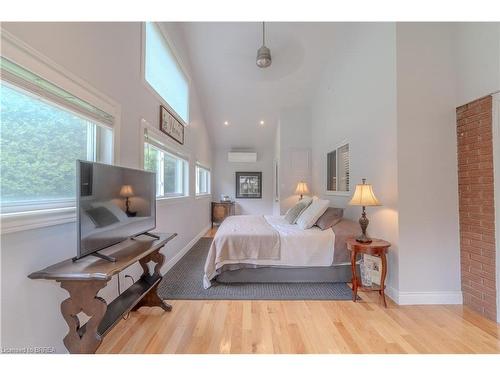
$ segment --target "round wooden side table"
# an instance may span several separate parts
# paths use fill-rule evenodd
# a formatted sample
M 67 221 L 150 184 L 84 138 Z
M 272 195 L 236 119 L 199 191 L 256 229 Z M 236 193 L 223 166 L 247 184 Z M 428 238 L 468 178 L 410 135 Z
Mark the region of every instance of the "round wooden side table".
M 355 238 L 348 238 L 346 241 L 347 247 L 351 254 L 352 281 L 353 301 L 356 302 L 358 289 L 364 291 L 378 291 L 383 300 L 384 306 L 387 307 L 385 296 L 385 280 L 387 272 L 387 262 L 386 255 L 391 244 L 389 242 L 379 239 L 372 239 L 372 243 L 363 243 L 357 242 Z M 377 285 L 369 287 L 364 287 L 361 282 L 360 278 L 357 274 L 356 269 L 356 263 L 358 254 L 366 254 L 381 258 L 381 276 L 380 285 Z

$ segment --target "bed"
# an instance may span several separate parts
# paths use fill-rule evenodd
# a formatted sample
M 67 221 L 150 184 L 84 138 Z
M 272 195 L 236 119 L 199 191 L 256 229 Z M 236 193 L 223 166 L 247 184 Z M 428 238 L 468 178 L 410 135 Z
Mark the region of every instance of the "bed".
M 205 289 L 217 282 L 229 283 L 254 282 L 346 282 L 351 280 L 351 273 L 349 255 L 345 245 L 345 239 L 356 232 L 358 225 L 350 220 L 343 219 L 332 228 L 323 230 L 315 226 L 309 229 L 302 230 L 295 224 L 290 224 L 281 216 L 238 215 L 229 217 L 221 224 L 213 240 L 207 257 L 203 282 Z

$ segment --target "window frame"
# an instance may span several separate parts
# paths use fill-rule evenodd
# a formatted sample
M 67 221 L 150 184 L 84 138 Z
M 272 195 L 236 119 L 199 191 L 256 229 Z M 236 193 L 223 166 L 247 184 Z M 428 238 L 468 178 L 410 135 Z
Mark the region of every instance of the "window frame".
M 204 166 L 202 163 L 196 162 L 195 165 L 195 196 L 198 197 L 203 197 L 210 196 L 212 195 L 211 182 L 211 173 L 212 173 L 210 168 Z M 198 181 L 199 183 L 198 176 L 198 169 L 201 169 L 208 173 L 207 175 L 207 179 L 206 183 L 207 187 L 207 192 L 198 192 Z
M 1 27 L 0 29 L 3 57 L 64 90 L 76 97 L 113 116 L 113 127 L 105 126 L 112 129 L 110 143 L 113 149 L 110 155 L 112 164 L 119 163 L 120 147 L 119 143 L 121 119 L 121 106 L 115 101 L 99 91 L 87 82 L 45 56 Z M 76 221 L 76 199 L 69 198 L 58 204 L 54 201 L 30 205 L 30 210 L 7 212 L 3 211 L 0 213 L 1 233 L 10 233 L 68 223 Z M 6 79 L 1 80 L 26 92 L 26 89 Z M 59 103 L 49 101 L 51 105 L 59 106 Z M 62 106 L 63 110 L 74 111 L 70 108 Z M 93 118 L 88 120 L 97 123 Z M 27 208 L 28 205 L 19 205 Z M 95 150 L 99 153 L 99 147 Z M 86 117 L 79 113 L 78 115 Z
M 35 100 L 43 102 L 44 104 L 72 114 L 87 122 L 87 126 L 90 130 L 87 134 L 87 142 L 86 146 L 87 150 L 88 161 L 113 163 L 113 160 L 104 160 L 102 151 L 105 135 L 102 128 L 108 129 L 112 135 L 113 128 L 99 122 L 86 116 L 71 108 L 66 107 L 60 103 L 52 101 L 41 94 L 30 91 L 23 87 L 17 85 L 8 80 L 0 80 L 0 84 L 8 87 L 12 90 L 16 91 Z M 4 204 L 0 207 L 2 214 L 19 214 L 28 213 L 36 211 L 72 207 L 76 207 L 76 197 L 74 198 L 60 198 L 41 200 L 29 200 Z
M 188 88 L 187 118 L 186 122 L 182 118 L 158 92 L 151 85 L 146 78 L 146 22 L 141 22 L 141 79 L 146 88 L 154 95 L 161 104 L 167 108 L 184 127 L 188 127 L 190 120 L 191 98 L 191 92 L 192 88 L 191 83 L 191 78 L 187 70 L 184 63 L 167 33 L 164 30 L 160 23 L 153 22 L 159 29 L 163 37 L 166 44 L 174 58 L 179 68 L 185 77 L 187 82 Z
M 351 144 L 348 140 L 344 140 L 331 149 L 331 151 L 327 152 L 325 156 L 325 182 L 324 180 L 325 195 L 336 196 L 351 196 L 351 184 L 350 182 L 348 191 L 328 190 L 328 155 L 335 150 L 336 154 L 336 172 L 337 176 L 336 181 L 336 187 L 338 190 L 339 183 L 338 172 L 339 168 L 338 167 L 339 159 L 338 154 L 339 156 L 338 150 L 347 145 L 349 149 L 348 151 L 349 171 L 349 176 L 351 173 Z
M 191 168 L 190 155 L 183 152 L 178 146 L 174 144 L 172 140 L 166 135 L 150 125 L 145 119 L 141 119 L 140 132 L 141 136 L 139 140 L 141 152 L 140 153 L 140 159 L 139 164 L 142 169 L 145 169 L 144 147 L 147 142 L 146 138 L 150 136 L 159 145 L 152 145 L 155 147 L 168 154 L 185 162 L 184 175 L 184 195 L 176 194 L 157 196 L 156 199 L 157 204 L 169 204 L 182 202 L 191 199 L 191 193 L 190 180 Z

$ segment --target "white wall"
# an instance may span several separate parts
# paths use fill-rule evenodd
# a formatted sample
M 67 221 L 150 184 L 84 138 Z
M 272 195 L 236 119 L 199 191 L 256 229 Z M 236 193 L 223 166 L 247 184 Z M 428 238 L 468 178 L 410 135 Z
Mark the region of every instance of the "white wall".
M 122 107 L 119 164 L 139 168 L 141 148 L 139 130 L 142 117 L 155 127 L 158 122 L 159 102 L 156 96 L 143 84 L 140 71 L 141 55 L 141 23 L 2 23 L 2 27 L 119 103 Z M 2 343 L 3 347 L 54 346 L 57 352 L 66 352 L 62 340 L 68 330 L 59 310 L 60 303 L 68 296 L 55 282 L 28 280 L 27 274 L 76 254 L 76 239 L 75 222 L 61 225 L 2 235 L 1 239 L 2 251 Z M 164 251 L 168 261 L 210 224 L 209 198 L 199 199 L 190 198 L 178 203 L 157 205 L 157 230 L 178 233 L 178 237 L 169 244 Z M 196 92 L 194 82 L 191 88 L 190 126 L 186 129 L 184 151 L 190 154 L 191 161 L 198 160 L 211 167 L 211 147 Z M 165 28 L 187 71 L 191 70 L 182 35 L 176 24 L 166 24 Z M 114 279 L 101 293 L 108 301 L 116 296 L 116 283 Z M 191 163 L 190 192 L 194 194 L 194 163 Z M 128 285 L 129 280 L 124 280 L 122 286 Z M 137 275 L 139 266 L 133 270 Z
M 324 194 L 326 153 L 346 139 L 351 144 L 351 180 L 353 185 L 365 176 L 374 186 L 375 192 L 385 206 L 367 211 L 371 222 L 368 230 L 372 236 L 381 236 L 396 245 L 391 248 L 389 267 L 389 293 L 400 303 L 461 303 L 459 250 L 455 107 L 498 90 L 500 73 L 500 43 L 499 24 L 470 24 L 402 23 L 398 24 L 378 24 L 348 25 L 344 33 L 339 31 L 342 41 L 332 35 L 331 42 L 333 53 L 312 103 L 313 133 L 312 139 L 313 159 L 313 186 L 316 194 Z M 334 205 L 344 207 L 349 197 L 330 197 Z M 345 214 L 354 220 L 359 216 L 359 208 L 348 207 Z
M 310 190 L 312 185 L 311 174 L 312 159 L 311 154 L 311 112 L 309 107 L 294 107 L 292 108 L 284 108 L 280 110 L 280 120 L 279 133 L 277 133 L 278 148 L 280 164 L 279 177 L 280 200 L 279 205 L 279 214 L 283 214 L 291 207 L 298 202 L 300 197 L 295 192 L 298 182 L 302 181 L 306 182 Z
M 344 216 L 357 221 L 361 214 L 361 208 L 348 206 L 349 196 L 325 196 L 326 154 L 331 151 L 340 143 L 347 139 L 350 145 L 351 193 L 355 188 L 355 183 L 361 183 L 362 178 L 373 184 L 374 192 L 382 203 L 382 207 L 368 208 L 367 213 L 370 220 L 368 231 L 371 236 L 387 239 L 393 244 L 389 257 L 388 285 L 397 288 L 398 224 L 397 153 L 396 122 L 396 82 L 395 75 L 396 53 L 395 42 L 396 32 L 394 24 L 381 23 L 377 24 L 357 24 L 347 25 L 343 33 L 339 33 L 341 38 L 337 43 L 320 82 L 318 90 L 312 101 L 312 177 L 314 194 L 331 200 L 333 206 L 346 208 Z
M 258 158 L 257 163 L 231 163 L 227 161 L 227 152 L 233 150 L 220 148 L 214 150 L 214 172 L 212 180 L 214 199 L 219 200 L 221 194 L 226 194 L 235 199 L 235 171 L 263 171 L 263 194 L 262 199 L 236 199 L 236 214 L 271 214 L 278 215 L 282 214 L 298 200 L 298 196 L 294 193 L 298 182 L 304 179 L 311 187 L 311 172 L 310 163 L 306 170 L 299 171 L 292 161 L 292 154 L 307 152 L 310 159 L 311 151 L 311 134 L 310 127 L 311 120 L 310 109 L 306 107 L 281 108 L 279 123 L 277 127 L 274 142 L 270 147 L 265 146 L 255 150 L 250 150 L 257 152 Z M 279 192 L 280 199 L 277 203 L 274 198 L 275 182 L 274 164 L 277 160 L 279 164 Z
M 236 214 L 249 215 L 269 215 L 273 213 L 273 166 L 274 154 L 273 150 L 270 146 L 269 148 L 257 149 L 251 151 L 257 153 L 257 162 L 253 163 L 238 163 L 228 162 L 227 157 L 227 153 L 232 150 L 222 148 L 214 150 L 214 171 L 212 179 L 213 191 L 213 196 L 216 201 L 220 200 L 221 194 L 229 195 L 236 203 L 235 209 Z M 235 199 L 236 194 L 235 187 L 235 174 L 237 171 L 244 172 L 262 172 L 262 199 Z
M 279 189 L 280 191 L 279 185 L 280 181 L 279 174 L 281 169 L 280 156 L 280 124 L 278 121 L 278 125 L 276 129 L 274 147 L 274 152 L 273 175 L 273 215 L 280 215 L 280 208 Z M 277 165 L 278 173 L 276 174 L 275 168 Z
M 474 22 L 462 22 L 454 25 L 453 36 L 454 59 L 456 64 L 456 78 L 457 86 L 455 107 L 457 107 L 500 90 L 500 23 Z
M 402 303 L 406 301 L 417 303 L 419 298 L 428 298 L 430 293 L 440 302 L 461 303 L 460 264 L 458 221 L 458 196 L 455 103 L 456 84 L 452 46 L 453 28 L 450 24 L 426 23 L 399 23 L 397 27 L 397 60 L 398 164 L 400 253 L 399 262 L 399 291 Z

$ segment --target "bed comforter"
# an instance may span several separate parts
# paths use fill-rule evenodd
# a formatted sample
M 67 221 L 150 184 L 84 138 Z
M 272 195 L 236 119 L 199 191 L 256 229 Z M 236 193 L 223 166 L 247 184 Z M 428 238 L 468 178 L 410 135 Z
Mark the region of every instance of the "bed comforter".
M 280 237 L 278 232 L 270 225 L 267 222 L 263 216 L 249 215 L 240 215 L 227 217 L 219 228 L 210 247 L 205 265 L 204 286 L 206 288 L 210 287 L 212 279 L 217 275 L 217 271 L 225 264 L 230 263 L 243 263 L 252 264 L 257 261 L 268 260 L 276 260 L 280 259 Z
M 205 288 L 209 288 L 213 279 L 221 272 L 227 269 L 234 269 L 265 266 L 272 267 L 303 267 L 332 266 L 334 258 L 335 235 L 332 229 L 323 231 L 316 227 L 305 230 L 300 229 L 297 225 L 288 223 L 282 216 L 260 216 L 238 215 L 228 217 L 220 226 L 211 245 L 205 265 L 205 272 L 203 282 Z

